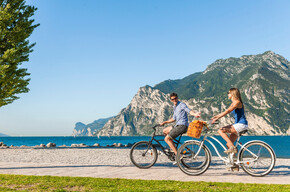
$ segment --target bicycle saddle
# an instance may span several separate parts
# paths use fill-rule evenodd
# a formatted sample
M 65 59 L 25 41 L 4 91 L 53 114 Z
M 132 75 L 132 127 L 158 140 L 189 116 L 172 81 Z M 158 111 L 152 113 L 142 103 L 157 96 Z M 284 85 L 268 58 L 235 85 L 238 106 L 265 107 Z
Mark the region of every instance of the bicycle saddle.
M 248 130 L 244 130 L 240 132 L 239 135 L 240 136 L 241 136 L 246 133 L 248 132 Z

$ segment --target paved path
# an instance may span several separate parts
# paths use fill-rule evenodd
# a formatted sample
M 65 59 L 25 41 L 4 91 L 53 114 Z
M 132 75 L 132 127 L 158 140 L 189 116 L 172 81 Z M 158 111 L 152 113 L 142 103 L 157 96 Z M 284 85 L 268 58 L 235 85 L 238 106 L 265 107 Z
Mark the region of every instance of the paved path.
M 168 180 L 191 181 L 202 181 L 244 183 L 256 183 L 279 184 L 290 184 L 290 159 L 277 159 L 275 168 L 270 174 L 264 177 L 253 177 L 246 174 L 242 169 L 238 172 L 228 172 L 222 162 L 214 158 L 208 170 L 203 174 L 199 176 L 189 176 L 183 173 L 177 166 L 173 166 L 165 155 L 159 155 L 157 162 L 154 166 L 149 169 L 140 169 L 135 167 L 130 161 L 129 155 L 130 149 L 97 149 L 86 148 L 80 149 L 66 148 L 62 149 L 58 148 L 52 149 L 28 149 L 0 149 L 0 174 L 35 175 L 67 176 L 82 177 L 117 178 L 135 179 L 156 180 Z
M 1 163 L 0 168 L 0 174 L 34 175 L 68 176 L 83 177 L 113 178 L 139 179 L 152 180 L 168 180 L 191 181 L 221 182 L 246 183 L 285 184 L 290 184 L 290 167 L 286 167 L 280 166 L 273 170 L 272 173 L 264 177 L 251 177 L 241 170 L 238 172 L 229 172 L 222 168 L 210 168 L 203 174 L 199 176 L 189 176 L 180 171 L 178 167 L 154 166 L 149 169 L 141 169 L 131 166 L 120 166 L 98 165 L 76 165 L 66 164 L 60 165 L 28 163 Z

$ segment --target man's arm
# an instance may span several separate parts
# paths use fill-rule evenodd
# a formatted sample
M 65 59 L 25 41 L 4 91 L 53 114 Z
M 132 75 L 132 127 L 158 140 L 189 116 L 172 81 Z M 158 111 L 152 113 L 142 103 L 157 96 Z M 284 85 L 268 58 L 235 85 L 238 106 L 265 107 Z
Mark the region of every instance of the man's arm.
M 166 124 L 172 123 L 175 122 L 174 118 L 172 118 L 168 120 L 161 123 L 159 124 L 162 126 Z
M 202 112 L 195 112 L 192 110 L 188 113 L 191 115 L 197 117 L 195 118 L 199 118 L 201 113 Z
M 186 105 L 185 103 L 183 106 L 182 106 L 185 111 L 191 115 L 197 117 L 195 118 L 199 118 L 201 113 L 199 112 L 194 112 L 194 111 L 189 109 Z

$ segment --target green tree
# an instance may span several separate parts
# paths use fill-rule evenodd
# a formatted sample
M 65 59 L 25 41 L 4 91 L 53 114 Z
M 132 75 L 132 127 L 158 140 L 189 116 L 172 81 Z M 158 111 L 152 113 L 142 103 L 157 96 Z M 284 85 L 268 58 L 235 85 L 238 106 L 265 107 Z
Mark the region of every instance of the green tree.
M 15 100 L 19 98 L 17 94 L 24 93 L 29 91 L 28 85 L 30 80 L 29 75 L 26 68 L 21 68 L 21 63 L 29 61 L 29 54 L 33 51 L 32 47 L 36 44 L 34 43 L 30 44 L 28 39 L 34 30 L 40 24 L 34 24 L 34 20 L 30 18 L 34 15 L 34 12 L 38 9 L 26 4 L 25 0 L 0 0 L 0 107 L 11 103 Z

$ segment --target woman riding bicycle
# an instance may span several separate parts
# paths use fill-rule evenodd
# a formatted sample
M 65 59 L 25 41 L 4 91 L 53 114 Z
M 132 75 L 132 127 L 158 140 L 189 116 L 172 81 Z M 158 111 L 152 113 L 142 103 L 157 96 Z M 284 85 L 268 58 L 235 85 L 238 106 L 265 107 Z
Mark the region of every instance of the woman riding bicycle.
M 245 130 L 248 130 L 248 123 L 245 116 L 244 110 L 244 106 L 241 98 L 240 91 L 236 88 L 232 88 L 227 92 L 228 96 L 228 99 L 232 99 L 232 103 L 229 108 L 225 111 L 217 115 L 212 118 L 212 123 L 224 116 L 230 113 L 232 113 L 233 114 L 235 119 L 235 124 L 226 126 L 219 129 L 218 132 L 227 143 L 228 150 L 224 151 L 224 152 L 228 154 L 231 153 L 237 153 L 237 149 L 233 144 L 238 137 L 238 133 L 239 133 Z M 230 133 L 230 137 L 228 137 L 226 133 Z

